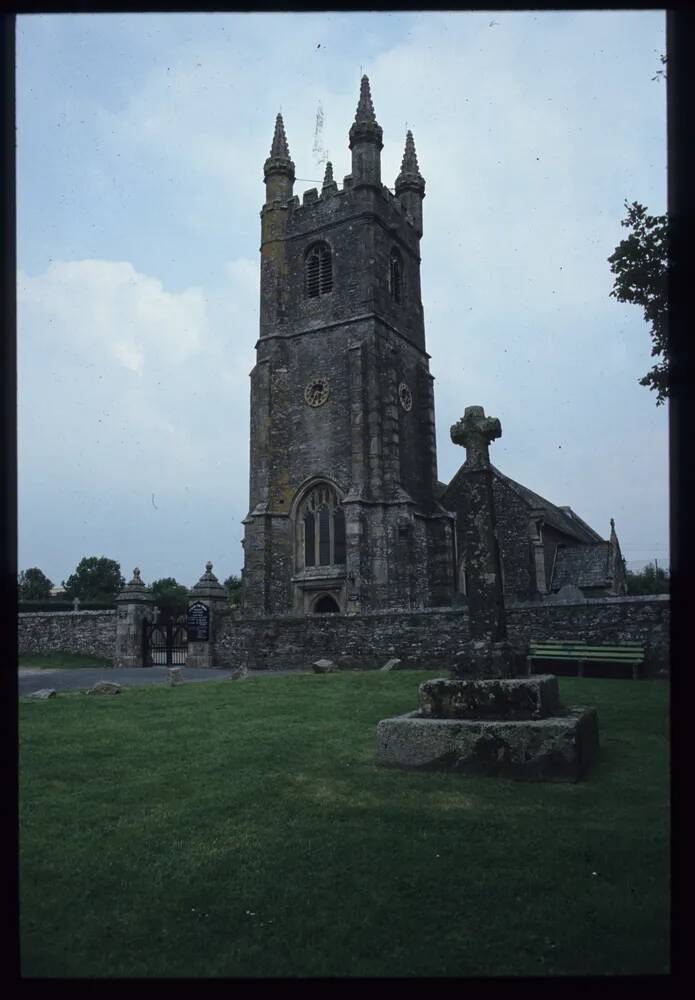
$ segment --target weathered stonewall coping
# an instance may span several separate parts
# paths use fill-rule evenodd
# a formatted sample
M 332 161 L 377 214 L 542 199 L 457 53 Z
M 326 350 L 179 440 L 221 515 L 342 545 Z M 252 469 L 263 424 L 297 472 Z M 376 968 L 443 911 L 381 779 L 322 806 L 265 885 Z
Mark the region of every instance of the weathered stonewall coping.
M 118 610 L 114 609 L 81 609 L 73 610 L 55 611 L 47 611 L 19 612 L 18 618 L 45 617 L 50 616 L 51 619 L 61 617 L 66 617 L 111 616 L 116 616 Z
M 575 606 L 584 607 L 588 605 L 603 606 L 607 605 L 640 604 L 655 602 L 670 602 L 670 594 L 642 595 L 594 597 L 565 601 L 561 604 L 545 600 L 505 602 L 507 610 L 525 609 L 559 611 Z M 321 621 L 353 619 L 381 618 L 392 616 L 414 617 L 420 615 L 430 616 L 438 614 L 445 614 L 455 617 L 468 616 L 469 612 L 466 604 L 456 606 L 448 605 L 406 609 L 398 607 L 364 611 L 321 615 Z M 263 623 L 296 623 L 300 621 L 317 621 L 317 616 L 308 614 L 303 616 L 289 615 L 271 615 L 241 616 L 238 620 L 240 624 Z M 235 610 L 231 607 L 223 609 L 225 614 Z M 75 612 L 65 612 L 70 615 Z M 101 612 L 89 612 L 96 614 Z
M 597 605 L 602 606 L 616 604 L 635 604 L 657 602 L 670 602 L 670 594 L 659 594 L 657 595 L 636 595 L 591 597 L 567 600 L 560 603 L 543 599 L 532 601 L 508 602 L 507 609 L 562 609 L 575 606 Z

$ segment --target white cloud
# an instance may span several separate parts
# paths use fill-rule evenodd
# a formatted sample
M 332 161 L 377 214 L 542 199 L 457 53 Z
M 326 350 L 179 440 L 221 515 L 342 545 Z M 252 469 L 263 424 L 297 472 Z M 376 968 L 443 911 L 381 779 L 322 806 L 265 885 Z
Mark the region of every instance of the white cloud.
M 122 363 L 126 368 L 141 376 L 143 373 L 144 357 L 143 352 L 134 345 L 121 341 L 117 341 L 112 346 L 113 353 Z
M 130 263 L 111 261 L 57 261 L 40 275 L 18 274 L 20 498 L 50 497 L 51 519 L 34 527 L 30 544 L 49 551 L 55 546 L 42 533 L 56 533 L 56 519 L 81 525 L 84 536 L 109 537 L 109 525 L 103 522 L 106 509 L 126 540 L 134 533 L 123 558 L 126 563 L 149 562 L 149 566 L 165 564 L 177 516 L 181 525 L 195 517 L 188 531 L 213 557 L 217 549 L 209 536 L 232 505 L 236 522 L 246 513 L 247 474 L 240 475 L 234 454 L 248 455 L 248 372 L 253 363 L 253 336 L 247 334 L 257 323 L 257 275 L 251 262 L 244 259 L 228 263 L 229 283 L 221 293 L 207 294 L 200 288 L 169 293 L 156 277 L 139 274 Z M 238 568 L 239 553 L 229 555 L 228 571 Z M 130 511 L 131 527 L 123 526 L 124 511 Z M 205 510 L 203 520 L 193 514 Z
M 52 339 L 58 337 L 63 347 L 72 347 L 108 365 L 108 358 L 115 358 L 128 369 L 142 374 L 147 361 L 163 354 L 173 363 L 181 363 L 200 350 L 206 327 L 206 303 L 201 289 L 188 289 L 180 293 L 168 293 L 158 279 L 138 273 L 130 262 L 100 260 L 54 261 L 43 274 L 32 276 L 20 272 L 18 280 L 18 305 L 21 317 L 35 320 L 34 332 L 39 344 L 49 326 L 53 328 Z

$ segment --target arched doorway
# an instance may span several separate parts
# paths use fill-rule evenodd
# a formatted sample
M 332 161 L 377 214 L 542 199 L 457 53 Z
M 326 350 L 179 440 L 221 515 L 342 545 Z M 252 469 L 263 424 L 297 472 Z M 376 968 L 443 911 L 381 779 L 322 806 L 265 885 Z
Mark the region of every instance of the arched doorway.
M 316 614 L 336 614 L 340 612 L 340 609 L 337 603 L 333 597 L 329 595 L 324 595 L 317 600 L 312 611 Z

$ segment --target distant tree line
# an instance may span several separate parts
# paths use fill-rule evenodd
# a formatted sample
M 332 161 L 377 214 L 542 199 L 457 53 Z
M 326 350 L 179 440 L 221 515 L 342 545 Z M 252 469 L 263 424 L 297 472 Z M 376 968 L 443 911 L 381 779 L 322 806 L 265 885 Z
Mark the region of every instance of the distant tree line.
M 114 600 L 125 582 L 120 569 L 120 564 L 114 560 L 103 557 L 85 557 L 80 560 L 74 572 L 62 584 L 67 598 L 72 599 L 77 597 L 82 601 L 101 601 Z
M 73 573 L 61 585 L 63 592 L 60 596 L 66 600 L 77 598 L 84 602 L 106 602 L 113 601 L 125 582 L 120 570 L 119 563 L 111 559 L 96 556 L 82 558 Z M 51 594 L 54 584 L 40 568 L 33 567 L 20 572 L 18 578 L 18 596 L 20 601 L 45 601 L 51 598 Z
M 661 594 L 666 594 L 670 592 L 670 575 L 668 571 L 658 565 L 656 560 L 652 563 L 648 563 L 640 572 L 634 572 L 626 569 L 627 593 L 631 596 Z
M 20 601 L 38 601 L 50 599 L 53 582 L 45 575 L 41 569 L 34 567 L 20 572 L 18 578 L 18 596 Z
M 241 579 L 237 574 L 232 574 L 225 580 L 223 585 L 230 595 L 230 603 L 233 605 L 237 605 L 241 603 L 242 583 Z
M 125 582 L 118 562 L 108 557 L 83 557 L 73 573 L 61 584 L 64 593 L 53 599 L 51 594 L 54 584 L 40 568 L 34 567 L 21 571 L 18 576 L 18 598 L 20 602 L 72 601 L 77 597 L 83 603 L 113 603 Z M 189 589 L 170 576 L 152 582 L 151 589 L 156 605 L 164 617 L 174 617 L 186 611 L 189 598 Z M 233 574 L 226 579 L 223 584 L 229 594 L 231 605 L 239 604 L 241 597 L 241 578 Z

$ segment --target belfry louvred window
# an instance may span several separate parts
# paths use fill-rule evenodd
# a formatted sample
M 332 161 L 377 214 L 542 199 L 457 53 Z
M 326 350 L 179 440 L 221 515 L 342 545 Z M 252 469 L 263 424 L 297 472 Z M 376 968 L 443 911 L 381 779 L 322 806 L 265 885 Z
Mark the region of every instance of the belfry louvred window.
M 306 255 L 305 266 L 305 289 L 307 297 L 314 298 L 322 296 L 331 292 L 333 287 L 332 256 L 330 247 L 324 243 L 312 246 Z
M 313 488 L 301 504 L 298 520 L 303 532 L 302 547 L 304 566 L 345 565 L 345 519 L 343 509 L 334 490 L 326 484 L 320 484 Z

